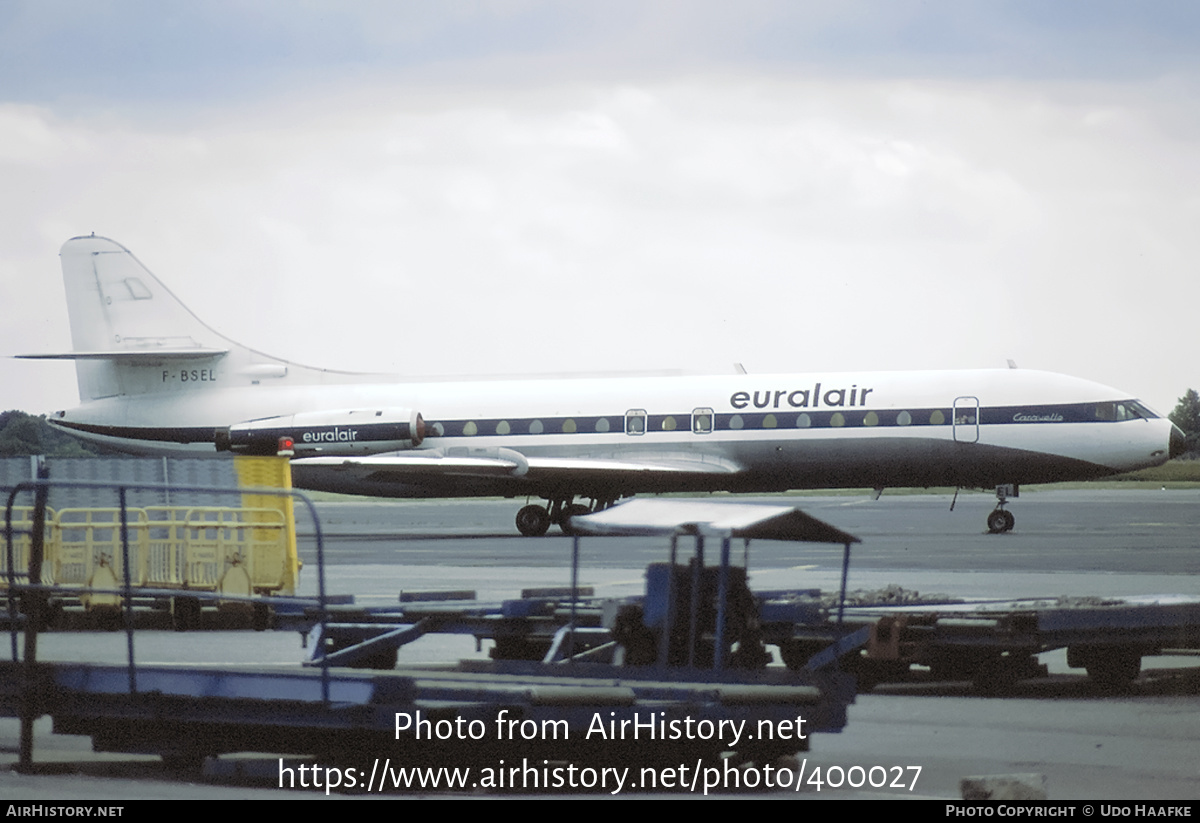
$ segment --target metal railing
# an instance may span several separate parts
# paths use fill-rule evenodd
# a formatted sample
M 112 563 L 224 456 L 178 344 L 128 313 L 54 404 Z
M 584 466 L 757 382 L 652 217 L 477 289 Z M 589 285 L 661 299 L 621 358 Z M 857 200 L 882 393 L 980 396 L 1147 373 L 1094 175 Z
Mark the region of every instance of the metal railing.
M 10 489 L 5 508 L 3 572 L 7 590 L 12 662 L 24 664 L 19 769 L 31 769 L 33 722 L 37 715 L 36 674 L 38 634 L 44 624 L 51 596 L 107 598 L 124 613 L 129 694 L 137 694 L 133 607 L 134 596 L 189 597 L 200 601 L 265 603 L 263 596 L 233 594 L 208 586 L 156 585 L 151 565 L 180 563 L 168 532 L 180 528 L 194 531 L 197 552 L 187 556 L 192 564 L 216 563 L 220 547 L 234 530 L 274 530 L 278 523 L 233 521 L 214 514 L 218 507 L 188 507 L 189 511 L 203 513 L 209 519 L 150 520 L 148 510 L 160 515 L 165 507 L 145 509 L 128 506 L 129 492 L 148 491 L 227 496 L 232 493 L 299 500 L 312 520 L 317 562 L 317 610 L 323 636 L 329 621 L 321 524 L 313 502 L 303 493 L 292 489 L 182 486 L 172 484 L 51 480 L 45 477 L 19 483 Z M 74 578 L 76 573 L 46 567 L 47 533 L 65 509 L 56 514 L 46 505 L 50 489 L 110 490 L 118 499 L 103 527 L 114 532 L 114 538 L 104 544 L 112 548 L 113 585 L 101 586 L 58 580 L 60 572 Z M 321 701 L 328 706 L 330 698 L 329 663 L 321 662 Z M 313 599 L 274 594 L 268 602 L 313 605 Z M 154 553 L 154 522 L 168 533 Z M 20 494 L 33 494 L 33 505 L 19 507 L 14 504 Z M 72 522 L 64 528 L 93 529 L 96 524 Z M 195 569 L 184 572 L 184 576 L 212 574 Z M 95 541 L 83 540 L 97 557 Z M 22 632 L 24 636 L 23 654 L 17 650 Z M 69 548 L 60 559 L 69 558 L 76 547 Z M 196 559 L 207 550 L 210 560 Z M 87 550 L 78 551 L 80 558 L 87 556 Z M 76 565 L 87 565 L 81 558 Z

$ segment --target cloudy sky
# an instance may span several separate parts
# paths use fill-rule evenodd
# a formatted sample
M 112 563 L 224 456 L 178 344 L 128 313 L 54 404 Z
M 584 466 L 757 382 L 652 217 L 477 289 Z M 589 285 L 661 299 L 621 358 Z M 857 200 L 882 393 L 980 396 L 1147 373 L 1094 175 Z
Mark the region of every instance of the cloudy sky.
M 753 372 L 1022 366 L 1064 372 L 1120 387 L 1167 413 L 1187 387 L 1200 387 L 1196 364 L 1200 238 L 1200 5 L 1189 2 L 690 1 L 246 2 L 161 3 L 113 0 L 0 1 L 0 354 L 65 350 L 70 345 L 57 253 L 67 237 L 94 232 L 124 243 L 210 326 L 256 348 L 313 365 L 417 375 L 642 370 L 730 373 L 737 361 Z M 0 360 L 0 407 L 45 412 L 78 402 L 70 364 Z

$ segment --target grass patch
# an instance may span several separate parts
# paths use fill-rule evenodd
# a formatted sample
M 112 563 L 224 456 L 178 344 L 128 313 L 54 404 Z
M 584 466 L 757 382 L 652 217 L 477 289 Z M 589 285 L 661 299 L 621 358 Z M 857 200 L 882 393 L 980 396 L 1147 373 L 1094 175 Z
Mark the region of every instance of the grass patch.
M 1184 460 L 1180 459 L 1170 461 L 1164 465 L 1115 476 L 1107 480 L 1111 482 L 1126 482 L 1147 481 L 1163 483 L 1200 483 L 1200 460 Z
M 1200 489 L 1200 460 L 1190 459 L 1176 459 L 1163 465 L 1090 481 L 1049 484 L 1027 487 L 1031 489 L 1176 489 Z

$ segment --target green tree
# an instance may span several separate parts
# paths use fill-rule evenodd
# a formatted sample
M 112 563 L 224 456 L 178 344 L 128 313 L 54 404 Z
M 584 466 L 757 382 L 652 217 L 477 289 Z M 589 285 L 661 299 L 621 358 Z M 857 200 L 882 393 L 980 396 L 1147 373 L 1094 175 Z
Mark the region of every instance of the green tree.
M 0 413 L 0 457 L 39 455 L 62 457 L 92 457 L 101 451 L 69 435 L 54 429 L 47 423 L 44 416 L 33 416 L 17 410 L 11 410 Z
M 1184 396 L 1180 398 L 1176 407 L 1168 416 L 1186 435 L 1185 447 L 1189 457 L 1200 456 L 1200 396 L 1195 389 L 1188 389 Z

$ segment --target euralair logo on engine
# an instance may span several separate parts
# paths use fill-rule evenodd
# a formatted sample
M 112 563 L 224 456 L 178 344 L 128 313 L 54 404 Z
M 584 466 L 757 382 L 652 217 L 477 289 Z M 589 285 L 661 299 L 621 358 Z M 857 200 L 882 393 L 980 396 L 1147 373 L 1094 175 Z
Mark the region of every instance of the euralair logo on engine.
M 338 427 L 330 429 L 307 431 L 300 438 L 302 442 L 307 443 L 347 442 L 356 440 L 358 433 L 356 429 L 346 429 Z

